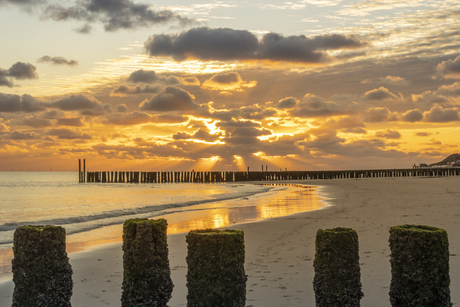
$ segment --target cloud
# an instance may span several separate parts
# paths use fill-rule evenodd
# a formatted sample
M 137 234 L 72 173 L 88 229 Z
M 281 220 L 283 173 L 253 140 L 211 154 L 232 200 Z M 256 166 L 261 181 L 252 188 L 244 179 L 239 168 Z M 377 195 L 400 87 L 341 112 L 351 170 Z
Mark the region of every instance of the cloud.
M 415 135 L 418 136 L 423 137 L 427 137 L 432 135 L 432 133 L 424 132 L 416 132 Z
M 135 112 L 124 114 L 122 115 L 118 114 L 115 116 L 108 119 L 108 123 L 118 125 L 135 125 L 147 123 L 151 121 L 151 116 L 148 114 L 141 112 L 139 112 L 135 111 Z
M 276 107 L 279 109 L 291 109 L 296 106 L 296 105 L 299 101 L 299 100 L 293 97 L 286 97 L 286 98 L 279 100 L 279 101 Z
M 118 104 L 116 108 L 117 112 L 123 113 L 127 113 L 128 111 L 128 107 L 124 104 Z
M 201 84 L 197 77 L 186 77 L 181 79 L 182 83 L 182 84 L 187 86 L 200 86 Z
M 401 119 L 402 121 L 409 122 L 417 122 L 422 120 L 423 118 L 423 114 L 420 110 L 416 109 L 418 110 L 410 110 L 402 114 Z
M 375 80 L 375 81 L 368 79 L 361 81 L 361 84 L 366 84 L 379 83 L 391 86 L 406 86 L 410 85 L 410 82 L 401 77 L 396 76 L 392 76 L 388 75 L 388 76 L 380 78 L 379 80 Z
M 70 140 L 75 139 L 91 139 L 92 137 L 88 134 L 84 133 L 81 131 L 77 129 L 78 130 L 63 128 L 51 128 L 53 129 L 49 129 L 45 130 L 45 135 L 50 136 L 54 136 L 58 138 L 59 139 L 66 139 Z
M 60 118 L 58 119 L 57 120 L 57 125 L 62 126 L 67 126 L 80 127 L 84 126 L 84 125 L 80 118 Z
M 159 79 L 155 71 L 145 71 L 143 69 L 139 70 L 138 70 L 131 73 L 127 80 L 130 82 L 137 83 L 148 83 L 148 84 L 156 82 Z
M 27 79 L 33 79 L 38 78 L 38 74 L 36 72 L 36 67 L 29 63 L 18 62 L 14 64 L 8 69 L 0 69 L 0 86 L 14 87 L 12 79 L 20 80 Z
M 45 55 L 37 60 L 37 63 L 49 63 L 55 65 L 63 65 L 74 66 L 78 66 L 78 61 L 74 60 L 68 60 L 63 57 L 59 56 L 52 57 Z
M 387 89 L 385 87 L 381 87 L 377 89 L 374 89 L 365 93 L 361 98 L 362 100 L 367 101 L 379 101 L 386 100 L 384 101 L 391 100 L 397 100 L 399 97 L 392 93 Z
M 102 23 L 106 32 L 115 32 L 121 29 L 133 30 L 134 29 L 151 27 L 157 25 L 161 25 L 173 22 L 179 23 L 182 27 L 193 23 L 190 19 L 183 17 L 169 10 L 156 10 L 147 4 L 139 4 L 129 0 L 83 0 L 75 2 L 74 6 L 65 6 L 54 4 L 47 6 L 42 15 L 42 18 L 58 21 L 69 21 L 74 20 L 86 23 L 77 31 L 81 33 L 89 33 L 91 30 L 91 24 L 98 23 Z
M 197 131 L 192 134 L 185 132 L 177 132 L 177 133 L 173 135 L 173 139 L 177 140 L 181 140 L 192 139 L 199 140 L 207 142 L 214 142 L 218 140 L 222 137 L 222 133 L 211 134 L 209 130 L 209 129 L 204 128 L 199 128 Z
M 209 79 L 202 83 L 202 88 L 210 90 L 229 91 L 235 91 L 233 90 L 241 91 L 245 88 L 251 88 L 257 86 L 257 81 L 253 81 L 245 82 L 237 72 L 228 72 L 224 73 L 220 73 L 214 75 Z
M 24 95 L 20 96 L 18 95 L 6 94 L 0 93 L 0 112 L 30 112 L 41 111 L 45 109 L 44 104 L 36 99 L 29 95 Z
M 29 116 L 24 118 L 22 122 L 22 124 L 35 128 L 44 128 L 53 126 L 53 124 L 51 120 L 44 118 L 42 118 L 36 115 L 32 115 L 34 116 Z
M 74 95 L 60 99 L 49 104 L 51 107 L 55 107 L 65 111 L 89 110 L 103 109 L 105 107 L 98 100 L 93 97 L 87 96 L 80 94 Z
M 169 124 L 182 123 L 188 121 L 188 117 L 186 116 L 177 115 L 167 114 L 161 114 L 159 115 L 154 115 L 152 118 L 152 122 L 155 123 L 171 123 Z
M 397 131 L 393 131 L 389 129 L 385 130 L 387 131 L 379 131 L 375 133 L 375 136 L 380 138 L 393 139 L 397 139 L 401 138 L 401 134 Z
M 159 92 L 161 88 L 160 86 L 152 86 L 148 85 L 144 86 L 138 86 L 132 87 L 125 85 L 120 85 L 120 86 L 116 88 L 111 91 L 110 96 L 117 96 L 122 97 L 127 95 L 148 94 L 154 94 Z
M 386 107 L 377 107 L 366 110 L 363 114 L 366 122 L 373 123 L 387 121 L 395 121 L 399 119 L 397 113 L 393 113 Z
M 440 106 L 435 106 L 429 111 L 424 112 L 424 120 L 428 122 L 441 123 L 443 123 L 455 121 L 459 121 L 460 119 L 457 109 L 449 108 L 451 109 L 444 109 Z
M 193 102 L 195 97 L 188 92 L 180 88 L 174 87 L 167 87 L 164 92 L 161 93 L 152 98 L 150 101 L 145 101 L 140 104 L 140 110 L 147 111 L 160 111 L 164 112 L 173 111 L 189 111 L 197 109 L 198 105 Z
M 37 133 L 32 131 L 30 132 L 14 131 L 10 133 L 10 138 L 14 140 L 24 140 L 39 139 L 40 137 L 41 136 Z
M 151 36 L 144 45 L 150 56 L 168 56 L 178 61 L 184 61 L 188 59 L 213 60 L 227 61 L 232 60 L 263 60 L 308 63 L 316 63 L 325 62 L 331 60 L 326 50 L 355 49 L 367 46 L 366 42 L 353 35 L 329 34 L 321 35 L 310 38 L 303 35 L 285 37 L 276 33 L 265 34 L 260 41 L 252 32 L 244 30 L 236 30 L 228 28 L 219 28 L 213 29 L 205 27 L 194 28 L 177 35 L 169 35 L 163 34 Z
M 456 97 L 460 96 L 460 82 L 456 82 L 450 85 L 443 85 L 437 89 L 435 93 L 438 95 L 452 96 L 456 96 Z
M 344 115 L 348 115 L 356 112 L 356 105 L 352 103 L 343 102 L 337 103 L 339 102 L 325 100 L 321 97 L 311 94 L 306 94 L 299 103 L 297 103 L 296 107 L 290 110 L 289 113 L 291 116 L 307 118 L 322 117 Z
M 460 79 L 460 56 L 458 56 L 453 60 L 449 59 L 451 60 L 444 61 L 438 64 L 435 70 L 436 71 L 436 75 L 437 77 L 441 77 L 447 79 Z

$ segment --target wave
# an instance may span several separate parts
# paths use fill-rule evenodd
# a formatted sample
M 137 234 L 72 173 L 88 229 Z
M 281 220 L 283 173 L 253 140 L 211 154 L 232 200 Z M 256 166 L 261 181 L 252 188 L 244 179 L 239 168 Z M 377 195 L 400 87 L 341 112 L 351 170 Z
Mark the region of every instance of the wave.
M 197 209 L 189 208 L 185 211 L 184 208 L 202 204 L 220 202 L 253 196 L 259 194 L 266 193 L 273 189 L 272 187 L 258 185 L 257 190 L 253 189 L 251 190 L 241 191 L 212 195 L 210 199 L 205 199 L 156 205 L 133 208 L 108 211 L 103 212 L 92 215 L 47 219 L 36 221 L 26 221 L 5 223 L 0 225 L 0 232 L 10 232 L 22 226 L 29 225 L 35 226 L 40 225 L 57 225 L 62 226 L 80 224 L 79 227 L 72 227 L 73 229 L 67 231 L 67 234 L 79 233 L 96 229 L 107 226 L 119 224 L 123 222 L 119 218 L 136 215 L 151 214 L 150 217 L 153 217 L 164 214 L 168 214 L 186 211 L 196 211 L 205 209 Z M 12 238 L 4 238 L 0 240 L 0 244 L 8 244 L 12 243 Z M 179 209 L 172 211 L 170 209 Z M 168 210 L 168 212 L 163 211 Z

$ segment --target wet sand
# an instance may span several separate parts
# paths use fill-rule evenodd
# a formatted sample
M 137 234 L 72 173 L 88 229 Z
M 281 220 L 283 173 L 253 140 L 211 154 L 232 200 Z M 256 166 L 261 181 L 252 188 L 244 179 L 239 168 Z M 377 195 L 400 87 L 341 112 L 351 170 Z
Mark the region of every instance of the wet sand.
M 259 222 L 236 224 L 227 228 L 241 229 L 245 231 L 247 288 L 247 306 L 259 307 L 266 306 L 314 306 L 315 302 L 312 282 L 314 274 L 313 267 L 315 236 L 318 228 L 350 227 L 358 232 L 360 247 L 361 279 L 363 286 L 364 297 L 361 302 L 361 306 L 390 306 L 388 294 L 391 276 L 389 259 L 388 232 L 390 227 L 402 224 L 420 224 L 444 228 L 448 232 L 450 245 L 450 262 L 452 301 L 454 305 L 460 303 L 460 202 L 460 177 L 428 178 L 409 178 L 382 178 L 325 180 L 296 182 L 311 185 L 322 185 L 322 190 L 331 198 L 327 201 L 331 206 L 322 210 L 293 214 L 288 216 L 269 218 Z M 122 258 L 121 243 L 112 243 L 84 252 L 69 254 L 74 272 L 74 293 L 71 304 L 76 307 L 120 306 L 122 274 Z M 171 307 L 186 306 L 186 289 L 185 285 L 186 265 L 185 260 L 187 249 L 185 241 L 185 234 L 174 234 L 168 236 L 170 263 L 174 287 L 173 297 L 170 302 Z M 13 284 L 9 282 L 0 283 L 0 306 L 10 306 Z

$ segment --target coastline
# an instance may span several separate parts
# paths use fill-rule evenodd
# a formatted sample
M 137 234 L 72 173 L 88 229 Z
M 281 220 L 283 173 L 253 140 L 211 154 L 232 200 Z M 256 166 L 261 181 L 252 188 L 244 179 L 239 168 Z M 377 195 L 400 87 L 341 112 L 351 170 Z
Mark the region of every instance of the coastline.
M 245 231 L 247 288 L 247 306 L 314 306 L 315 302 L 312 284 L 314 274 L 313 267 L 316 231 L 320 228 L 349 227 L 355 229 L 359 235 L 361 278 L 364 295 L 361 306 L 390 307 L 388 294 L 391 277 L 388 240 L 390 227 L 402 224 L 420 224 L 443 228 L 448 232 L 450 248 L 451 297 L 454 304 L 460 303 L 460 294 L 455 290 L 460 289 L 460 235 L 460 226 L 457 222 L 460 212 L 460 193 L 458 177 L 407 178 L 378 178 L 292 181 L 300 184 L 321 186 L 329 198 L 326 203 L 333 205 L 323 210 L 297 213 L 281 217 L 268 218 L 261 221 L 233 225 L 228 227 Z M 72 302 L 74 307 L 95 306 L 120 306 L 122 271 L 122 259 L 121 242 L 101 246 L 84 252 L 69 254 L 74 273 L 74 291 Z M 172 278 L 175 286 L 169 306 L 173 307 L 186 306 L 186 289 L 185 285 L 186 265 L 185 260 L 186 252 L 185 233 L 168 235 L 169 256 Z M 0 283 L 0 306 L 10 306 L 13 284 L 9 282 Z M 281 184 L 290 183 L 282 180 Z

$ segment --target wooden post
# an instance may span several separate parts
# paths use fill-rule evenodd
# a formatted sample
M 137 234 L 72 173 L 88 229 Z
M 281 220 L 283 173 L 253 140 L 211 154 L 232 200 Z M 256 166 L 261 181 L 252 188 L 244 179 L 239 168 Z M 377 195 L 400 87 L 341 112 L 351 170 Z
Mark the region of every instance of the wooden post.
M 206 307 L 214 306 L 225 307 L 244 307 L 246 302 L 246 283 L 247 279 L 244 268 L 245 255 L 244 236 L 243 231 L 235 230 L 217 230 L 208 229 L 204 230 L 193 230 L 188 233 L 186 237 L 186 241 L 188 245 L 188 251 L 186 259 L 188 268 L 187 277 L 187 306 Z
M 449 246 L 447 232 L 443 229 L 421 225 L 403 225 L 390 228 L 390 259 L 392 276 L 389 293 L 391 305 L 395 307 L 404 306 L 427 306 L 448 307 L 452 306 L 450 294 L 449 259 Z
M 81 171 L 81 159 L 79 159 L 79 183 L 83 182 L 82 181 L 82 177 L 81 179 L 82 176 Z
M 73 283 L 72 280 L 72 269 L 66 251 L 66 238 L 65 229 L 60 226 L 24 226 L 17 228 L 14 234 L 14 241 L 13 250 L 14 256 L 12 263 L 13 281 L 15 285 L 13 294 L 12 307 L 39 306 L 71 307 L 71 300 Z

